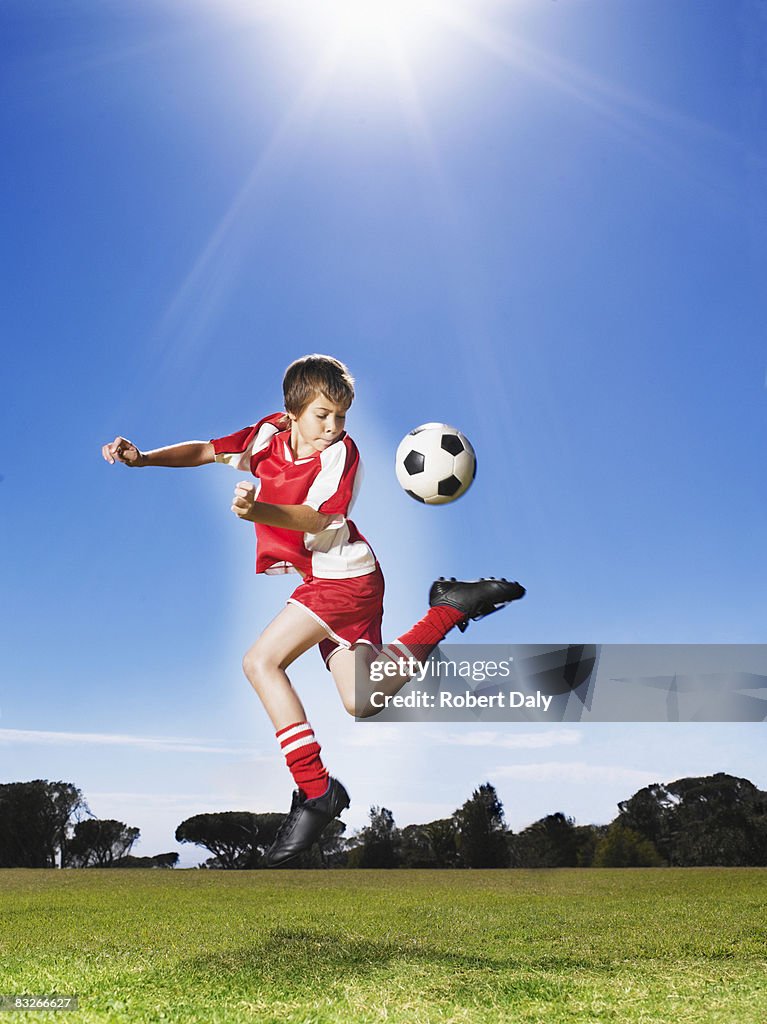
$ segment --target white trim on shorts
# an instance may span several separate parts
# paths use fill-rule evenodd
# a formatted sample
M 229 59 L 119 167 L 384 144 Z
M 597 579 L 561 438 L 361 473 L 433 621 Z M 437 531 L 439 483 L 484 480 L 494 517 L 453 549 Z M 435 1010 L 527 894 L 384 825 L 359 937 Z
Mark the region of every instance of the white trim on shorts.
M 293 604 L 299 607 L 303 610 L 325 629 L 329 637 L 344 648 L 351 648 L 352 644 L 336 634 L 328 625 L 325 621 L 320 618 L 317 614 L 302 603 L 293 597 L 287 599 L 287 604 Z
M 289 597 L 286 603 L 295 605 L 303 610 L 325 629 L 328 634 L 328 637 L 339 645 L 324 659 L 327 668 L 331 659 L 340 649 L 352 650 L 357 644 L 366 644 L 370 647 L 375 650 L 376 645 L 367 639 L 363 638 L 353 642 L 347 641 L 334 632 L 323 619 L 301 602 L 293 597 Z

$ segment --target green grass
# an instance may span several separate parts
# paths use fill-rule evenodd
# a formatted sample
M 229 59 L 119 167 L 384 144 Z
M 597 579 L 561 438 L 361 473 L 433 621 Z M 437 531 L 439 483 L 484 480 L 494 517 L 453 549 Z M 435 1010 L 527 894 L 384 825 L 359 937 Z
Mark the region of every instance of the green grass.
M 114 870 L 0 871 L 0 994 L 42 993 L 78 994 L 81 1008 L 75 1013 L 0 1013 L 8 1021 L 123 1022 L 346 1024 L 424 1024 L 428 1022 L 503 1022 L 653 1024 L 763 1024 L 767 1021 L 767 871 L 758 869 L 616 870 L 574 871 L 229 872 Z

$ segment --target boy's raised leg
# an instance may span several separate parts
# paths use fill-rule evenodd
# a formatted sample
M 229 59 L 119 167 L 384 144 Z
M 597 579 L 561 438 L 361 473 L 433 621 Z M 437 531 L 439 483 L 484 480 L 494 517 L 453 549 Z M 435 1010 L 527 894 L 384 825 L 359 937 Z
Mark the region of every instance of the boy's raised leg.
M 478 620 L 525 596 L 526 590 L 516 581 L 509 581 L 504 578 L 498 579 L 494 577 L 475 581 L 459 581 L 454 577 L 447 579 L 440 577 L 430 588 L 429 601 L 431 607 L 452 608 L 462 612 L 462 620 L 457 623 L 459 630 L 464 633 L 470 620 Z
M 347 712 L 359 718 L 372 717 L 381 710 L 370 703 L 370 696 L 375 689 L 393 695 L 413 678 L 412 663 L 423 664 L 435 648 L 455 625 L 463 633 L 471 620 L 480 619 L 523 597 L 527 591 L 518 582 L 492 578 L 473 581 L 440 578 L 432 584 L 429 594 L 430 609 L 424 617 L 403 635 L 377 651 L 361 644 L 353 651 L 339 650 L 330 657 L 329 666 Z M 369 677 L 373 664 L 385 669 L 386 662 L 393 663 L 398 671 L 392 675 L 390 670 L 379 673 L 386 681 L 373 684 Z

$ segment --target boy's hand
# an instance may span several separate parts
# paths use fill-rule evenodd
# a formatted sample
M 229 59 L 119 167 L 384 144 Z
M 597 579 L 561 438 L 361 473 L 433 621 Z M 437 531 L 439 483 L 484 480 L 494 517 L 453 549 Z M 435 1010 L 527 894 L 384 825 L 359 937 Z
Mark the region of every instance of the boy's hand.
M 136 445 L 124 438 L 119 436 L 110 444 L 105 444 L 102 448 L 102 454 L 104 458 L 108 463 L 113 464 L 117 461 L 125 465 L 132 467 L 140 467 L 146 465 L 146 458 Z
M 255 494 L 256 495 L 255 485 L 246 481 L 241 481 L 236 485 L 233 498 L 231 509 L 239 518 L 250 521 L 255 521 L 252 517 L 256 504 Z

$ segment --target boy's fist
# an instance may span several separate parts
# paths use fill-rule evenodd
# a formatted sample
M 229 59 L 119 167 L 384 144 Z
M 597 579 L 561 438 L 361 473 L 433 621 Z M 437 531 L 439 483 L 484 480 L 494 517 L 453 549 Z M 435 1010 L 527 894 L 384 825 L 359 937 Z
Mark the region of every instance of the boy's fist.
M 145 456 L 141 452 L 133 443 L 126 439 L 118 436 L 111 444 L 105 444 L 102 448 L 102 454 L 104 458 L 108 463 L 113 464 L 118 461 L 125 465 L 133 467 L 139 467 L 146 464 Z
M 240 519 L 250 520 L 256 504 L 256 492 L 254 484 L 246 481 L 242 481 L 237 484 L 235 488 L 231 509 Z

